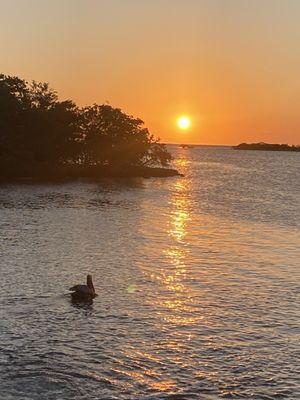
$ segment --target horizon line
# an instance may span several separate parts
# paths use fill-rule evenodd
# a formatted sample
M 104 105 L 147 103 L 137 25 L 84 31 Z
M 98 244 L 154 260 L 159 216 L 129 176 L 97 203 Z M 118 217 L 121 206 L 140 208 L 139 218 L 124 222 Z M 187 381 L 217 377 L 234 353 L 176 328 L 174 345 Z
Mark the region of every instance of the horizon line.
M 278 144 L 281 145 L 297 146 L 296 147 L 300 146 L 300 144 L 294 144 L 296 143 L 291 144 L 287 143 L 277 143 L 259 142 L 251 142 L 249 143 L 245 142 L 241 142 L 237 144 L 212 144 L 198 143 L 194 143 L 176 142 L 168 142 L 162 141 L 159 143 L 169 145 L 178 145 L 205 146 L 212 146 L 227 147 L 231 147 L 236 146 L 243 143 L 250 144 L 255 144 L 260 143 L 276 145 Z

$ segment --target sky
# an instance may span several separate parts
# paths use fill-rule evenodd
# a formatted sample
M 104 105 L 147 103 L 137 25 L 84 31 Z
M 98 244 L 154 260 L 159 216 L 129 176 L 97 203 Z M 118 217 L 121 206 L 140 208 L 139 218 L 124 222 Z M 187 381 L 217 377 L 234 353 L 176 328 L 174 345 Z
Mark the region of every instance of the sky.
M 141 118 L 152 133 L 164 142 L 206 144 L 236 144 L 242 142 L 263 142 L 300 144 L 300 0 L 58 0 L 0 0 L 1 19 L 0 30 L 0 72 L 7 74 L 49 83 L 58 93 L 61 99 L 71 98 L 80 106 L 108 102 L 129 114 Z M 190 117 L 191 125 L 187 130 L 180 130 L 176 123 L 177 117 L 184 114 Z

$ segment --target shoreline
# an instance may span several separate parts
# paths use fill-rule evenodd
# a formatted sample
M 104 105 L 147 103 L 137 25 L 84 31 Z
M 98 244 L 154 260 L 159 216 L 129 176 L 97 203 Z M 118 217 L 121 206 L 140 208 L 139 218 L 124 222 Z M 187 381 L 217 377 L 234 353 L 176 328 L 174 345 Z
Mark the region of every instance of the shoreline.
M 75 168 L 73 167 L 58 168 L 54 170 L 46 169 L 42 169 L 33 172 L 20 175 L 6 175 L 0 176 L 0 184 L 7 183 L 27 183 L 66 182 L 82 180 L 91 181 L 97 181 L 103 178 L 123 179 L 124 178 L 166 178 L 170 177 L 183 176 L 178 170 L 170 168 L 154 167 L 139 167 L 124 169 L 122 170 L 109 167 L 90 167 L 86 168 L 82 167 Z

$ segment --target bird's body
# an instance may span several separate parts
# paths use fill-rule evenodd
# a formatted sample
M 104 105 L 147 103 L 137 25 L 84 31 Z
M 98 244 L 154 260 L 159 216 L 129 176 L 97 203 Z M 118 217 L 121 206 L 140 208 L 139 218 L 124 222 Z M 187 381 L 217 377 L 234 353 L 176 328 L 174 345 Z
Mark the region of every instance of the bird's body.
M 93 284 L 91 275 L 87 275 L 87 283 L 86 285 L 82 284 L 79 284 L 74 286 L 69 289 L 69 290 L 73 292 L 71 294 L 73 303 L 74 302 L 89 302 L 93 300 L 96 296 L 95 290 Z
M 94 294 L 93 290 L 91 290 L 87 285 L 83 285 L 77 284 L 79 285 L 76 285 L 70 288 L 69 290 L 75 292 L 89 294 L 93 295 Z

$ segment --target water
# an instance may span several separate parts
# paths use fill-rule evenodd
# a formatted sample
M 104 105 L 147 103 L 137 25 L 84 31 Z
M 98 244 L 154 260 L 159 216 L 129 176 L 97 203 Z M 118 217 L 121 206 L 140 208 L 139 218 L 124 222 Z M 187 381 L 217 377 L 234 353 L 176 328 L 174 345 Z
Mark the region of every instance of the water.
M 186 176 L 177 178 L 124 180 L 87 183 L 2 185 L 0 189 L 1 315 L 0 328 L 0 398 L 5 400 L 114 399 L 299 399 L 299 349 L 300 169 L 300 155 L 295 153 L 255 152 L 240 152 L 225 148 L 203 147 L 184 149 L 173 147 L 174 163 Z M 67 289 L 71 284 L 84 283 L 87 272 L 92 273 L 99 296 L 92 306 L 79 307 L 71 304 Z

